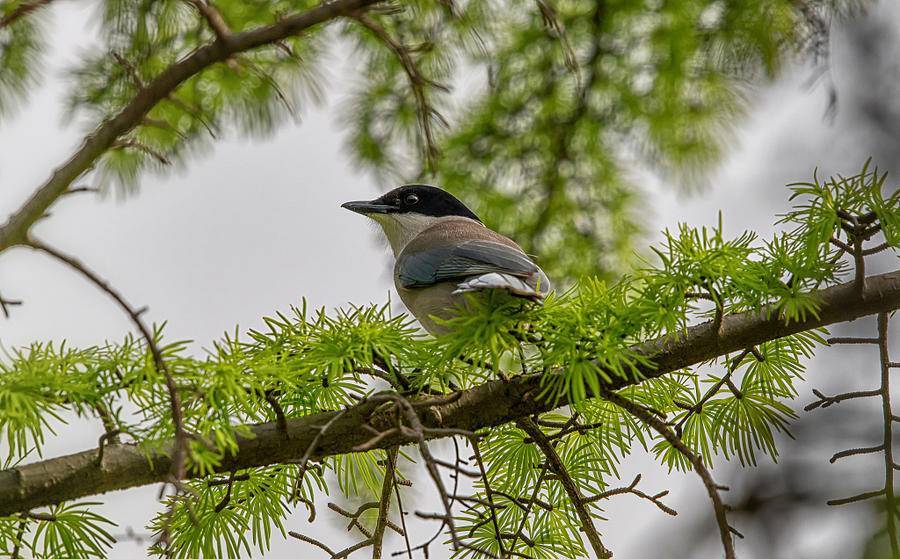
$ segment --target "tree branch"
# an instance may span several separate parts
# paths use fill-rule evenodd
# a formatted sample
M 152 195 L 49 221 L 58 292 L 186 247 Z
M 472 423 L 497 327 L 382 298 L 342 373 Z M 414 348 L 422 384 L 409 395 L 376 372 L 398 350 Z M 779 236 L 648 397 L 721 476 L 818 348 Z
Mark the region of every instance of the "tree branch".
M 800 332 L 900 308 L 900 270 L 867 278 L 865 296 L 860 300 L 854 281 L 813 292 L 821 305 L 816 315 L 809 313 L 805 319 L 787 323 L 778 318 L 778 311 L 771 305 L 755 311 L 725 316 L 718 333 L 711 321 L 691 327 L 682 332 L 637 345 L 633 349 L 651 358 L 654 364 L 639 367 L 640 376 L 652 378 L 758 344 Z M 131 444 L 106 445 L 103 469 L 97 465 L 95 449 L 0 471 L 0 516 L 96 494 L 163 481 L 171 468 L 170 447 L 148 454 Z M 367 423 L 381 431 L 396 427 L 394 411 L 377 410 L 369 401 L 340 411 L 326 412 L 287 420 L 287 437 L 274 422 L 251 426 L 252 438 L 239 438 L 237 452 L 222 461 L 222 471 L 287 462 L 302 456 L 311 460 L 349 453 L 372 438 L 372 433 L 361 426 Z M 549 411 L 569 403 L 565 398 L 554 400 L 540 397 L 546 386 L 546 375 L 539 373 L 489 382 L 422 406 L 411 400 L 429 439 L 501 425 L 520 418 Z M 379 441 L 377 447 L 384 448 L 420 441 L 399 431 Z M 638 382 L 637 378 L 614 378 L 613 382 L 603 385 L 604 390 L 615 390 Z M 331 425 L 326 433 L 320 426 Z
M 892 553 L 894 557 L 900 556 L 900 542 L 897 537 L 896 500 L 894 485 L 893 431 L 893 415 L 891 402 L 889 340 L 888 331 L 889 317 L 888 313 L 884 312 L 878 315 L 879 358 L 881 367 L 881 392 L 883 419 L 883 440 L 882 445 L 884 453 L 885 475 L 885 483 L 884 488 L 886 515 L 886 527 Z
M 272 24 L 230 35 L 228 41 L 218 40 L 197 49 L 188 56 L 168 67 L 140 91 L 118 114 L 102 123 L 96 130 L 87 136 L 72 157 L 60 166 L 0 228 L 0 252 L 26 241 L 28 230 L 69 187 L 78 178 L 92 167 L 98 157 L 115 145 L 116 141 L 139 124 L 151 109 L 162 100 L 169 98 L 182 83 L 211 65 L 221 62 L 238 53 L 278 42 L 286 38 L 300 33 L 314 26 L 363 9 L 382 0 L 333 0 L 303 12 L 286 17 Z
M 20 18 L 38 10 L 49 4 L 53 0 L 33 0 L 29 1 L 25 1 L 18 5 L 15 9 L 5 16 L 0 19 L 0 29 L 10 25 Z
M 544 455 L 551 472 L 557 475 L 577 513 L 581 525 L 581 529 L 585 534 L 593 552 L 596 557 L 607 559 L 612 557 L 612 553 L 605 547 L 601 540 L 583 496 L 569 474 L 562 460 L 556 451 L 553 444 L 530 417 L 517 419 L 517 425 L 527 433 Z
M 726 509 L 719 494 L 719 487 L 715 482 L 699 455 L 692 451 L 663 421 L 641 406 L 614 392 L 608 392 L 604 397 L 636 417 L 655 431 L 689 460 L 694 470 L 701 479 L 713 504 L 715 516 L 725 553 L 726 559 L 735 559 L 734 545 L 731 536 L 732 529 L 728 523 L 726 515 Z

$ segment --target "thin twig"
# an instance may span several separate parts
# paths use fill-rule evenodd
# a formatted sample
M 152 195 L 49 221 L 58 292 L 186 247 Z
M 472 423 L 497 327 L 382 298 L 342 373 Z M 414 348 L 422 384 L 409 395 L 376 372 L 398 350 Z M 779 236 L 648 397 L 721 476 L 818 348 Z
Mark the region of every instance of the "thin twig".
M 218 41 L 225 43 L 230 42 L 232 35 L 231 30 L 225 21 L 222 15 L 214 5 L 207 0 L 190 0 L 190 4 L 194 6 L 206 21 L 216 36 Z
M 843 505 L 857 502 L 878 497 L 885 494 L 885 489 L 883 488 L 876 491 L 868 492 L 863 493 L 849 497 L 840 499 L 836 499 L 827 501 L 827 505 L 836 506 Z
M 426 87 L 431 87 L 447 92 L 447 87 L 423 76 L 407 47 L 393 38 L 388 31 L 374 20 L 366 15 L 360 13 L 353 16 L 359 23 L 387 46 L 397 57 L 403 69 L 407 76 L 418 107 L 419 120 L 422 131 L 426 161 L 431 169 L 435 168 L 440 153 L 437 144 L 432 125 L 432 118 L 443 120 L 441 116 L 430 103 L 427 96 Z
M 804 411 L 810 411 L 819 407 L 826 408 L 837 403 L 850 399 L 854 399 L 879 396 L 882 394 L 880 389 L 865 391 L 857 391 L 838 394 L 834 396 L 827 396 L 815 388 L 812 393 L 820 399 L 813 402 L 804 407 Z
M 494 505 L 494 491 L 491 485 L 480 449 L 479 442 L 477 437 L 471 437 L 469 440 L 473 450 L 473 457 L 479 469 L 486 498 L 490 506 L 488 506 L 488 512 L 498 543 L 500 557 L 503 558 L 506 554 L 500 534 L 500 526 L 498 521 Z
M 714 396 L 716 395 L 723 385 L 728 384 L 729 388 L 738 399 L 742 397 L 740 390 L 731 382 L 731 377 L 736 370 L 747 355 L 753 354 L 758 361 L 764 361 L 763 357 L 755 347 L 752 346 L 745 349 L 736 357 L 732 361 L 725 374 L 711 387 L 707 391 L 696 404 L 682 406 L 688 411 L 677 423 L 674 428 L 676 436 L 680 437 L 682 432 L 683 427 L 686 423 L 694 414 L 701 413 L 704 405 Z M 716 328 L 717 333 L 721 331 L 721 321 Z
M 670 492 L 666 490 L 653 495 L 647 494 L 636 488 L 642 477 L 639 473 L 629 485 L 608 490 L 588 498 L 584 499 L 584 503 L 593 503 L 613 496 L 630 493 L 635 495 L 640 498 L 650 501 L 662 511 L 672 516 L 677 516 L 677 511 L 666 505 L 660 499 L 665 496 Z
M 828 462 L 833 463 L 842 458 L 860 455 L 877 453 L 884 450 L 884 446 L 881 444 L 873 447 L 867 447 L 853 448 L 835 453 Z
M 585 499 L 569 474 L 561 458 L 554 448 L 553 444 L 534 422 L 531 418 L 522 418 L 516 421 L 517 426 L 527 433 L 544 455 L 552 472 L 557 475 L 578 515 L 582 531 L 585 535 L 596 557 L 601 558 L 607 558 L 612 557 L 612 553 L 603 545 L 589 510 L 585 505 Z
M 391 495 L 395 478 L 396 460 L 397 462 L 399 446 L 387 450 L 387 463 L 381 493 L 378 510 L 378 516 L 372 538 L 373 542 L 373 550 L 372 559 L 382 559 L 383 539 L 386 527 L 389 525 L 390 521 L 388 517 Z M 395 531 L 403 534 L 404 530 L 400 528 L 394 527 Z
M 143 338 L 151 355 L 157 372 L 163 375 L 168 396 L 175 434 L 175 442 L 172 454 L 171 482 L 178 486 L 181 479 L 185 478 L 188 449 L 188 439 L 184 424 L 181 402 L 176 383 L 153 336 L 142 320 L 140 315 L 145 311 L 135 309 L 101 277 L 75 258 L 29 237 L 26 243 L 30 248 L 46 254 L 60 261 L 79 273 L 112 298 L 128 316 Z M 168 527 L 166 523 L 161 534 L 162 541 L 166 541 Z
M 288 434 L 287 425 L 287 421 L 283 409 L 277 399 L 275 390 L 265 390 L 264 395 L 265 399 L 272 409 L 275 415 L 277 425 L 279 430 L 286 435 Z
M 20 300 L 14 300 L 4 299 L 0 294 L 0 310 L 3 314 L 5 318 L 10 318 L 10 312 L 8 307 L 15 306 L 20 306 L 24 303 Z
M 712 502 L 726 559 L 735 559 L 734 545 L 731 536 L 731 528 L 727 521 L 726 510 L 719 494 L 719 487 L 715 482 L 699 455 L 695 453 L 661 420 L 637 404 L 612 391 L 606 391 L 603 397 L 607 399 L 636 417 L 653 429 L 678 451 L 687 458 L 702 481 Z

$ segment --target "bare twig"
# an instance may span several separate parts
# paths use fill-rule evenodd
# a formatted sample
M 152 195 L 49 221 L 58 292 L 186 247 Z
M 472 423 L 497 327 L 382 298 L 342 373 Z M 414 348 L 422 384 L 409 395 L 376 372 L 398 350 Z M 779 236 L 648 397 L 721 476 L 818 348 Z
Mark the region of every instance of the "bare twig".
M 402 425 L 398 426 L 405 435 L 417 441 L 419 452 L 423 459 L 427 470 L 437 490 L 444 509 L 444 521 L 449 531 L 454 549 L 458 549 L 461 545 L 455 528 L 455 524 L 453 520 L 452 503 L 441 478 L 437 463 L 426 442 L 426 430 L 414 408 L 407 399 L 397 394 L 384 394 L 371 397 L 373 401 L 392 401 L 397 407 L 403 419 L 408 423 L 408 427 Z
M 884 487 L 887 532 L 893 556 L 900 557 L 900 543 L 898 539 L 896 519 L 896 501 L 894 487 L 893 432 L 893 416 L 891 402 L 890 375 L 891 364 L 888 345 L 888 331 L 889 317 L 887 313 L 879 313 L 878 319 L 879 358 L 881 367 L 881 389 L 883 420 L 883 440 L 882 447 L 884 451 L 885 476 Z
M 867 447 L 853 448 L 835 453 L 828 462 L 833 463 L 842 458 L 860 455 L 877 453 L 884 450 L 884 446 L 882 444 L 872 447 Z
M 662 511 L 672 516 L 677 516 L 677 511 L 661 502 L 661 498 L 668 495 L 669 491 L 667 490 L 651 495 L 645 493 L 636 487 L 640 481 L 642 476 L 639 473 L 629 485 L 608 490 L 588 498 L 584 499 L 584 503 L 593 503 L 613 496 L 630 493 L 635 495 L 640 498 L 650 501 Z
M 321 542 L 313 538 L 294 531 L 291 531 L 287 533 L 292 537 L 316 546 L 323 550 L 330 555 L 330 559 L 344 559 L 353 553 L 370 545 L 372 543 L 367 539 L 337 552 L 332 551 L 331 549 Z
M 12 550 L 10 555 L 10 559 L 19 559 L 20 555 L 20 549 L 23 542 L 26 529 L 28 524 L 26 516 L 20 515 L 20 520 L 17 527 L 15 539 Z
M 845 498 L 826 501 L 828 505 L 835 506 L 843 505 L 857 502 L 878 497 L 884 495 L 885 491 L 884 488 L 875 491 L 862 493 L 857 495 Z
M 329 429 L 333 425 L 347 412 L 343 410 L 334 415 L 328 422 L 321 426 L 316 426 L 317 433 L 310 443 L 307 447 L 299 463 L 300 466 L 294 486 L 294 494 L 299 496 L 305 475 L 308 470 L 309 461 L 319 442 Z
M 383 539 L 386 527 L 390 526 L 393 530 L 402 535 L 405 535 L 405 531 L 391 523 L 388 517 L 391 496 L 395 479 L 395 471 L 399 448 L 395 447 L 387 451 L 387 463 L 381 493 L 378 510 L 378 516 L 372 538 L 373 542 L 373 550 L 372 559 L 382 559 L 382 555 Z
M 826 340 L 828 344 L 870 344 L 877 345 L 879 342 L 878 338 L 850 337 L 831 337 Z
M 9 318 L 10 314 L 9 307 L 14 306 L 20 306 L 24 303 L 20 300 L 11 300 L 3 298 L 0 294 L 0 310 L 3 314 L 5 318 Z
M 491 485 L 480 449 L 477 437 L 472 437 L 469 439 L 473 450 L 473 458 L 478 466 L 486 498 L 488 502 L 489 506 L 487 507 L 490 520 L 497 538 L 498 545 L 501 559 L 507 555 L 503 545 L 500 528 L 497 518 L 496 509 L 494 506 L 494 491 Z
M 824 409 L 832 405 L 846 400 L 853 399 L 880 396 L 882 391 L 879 389 L 864 391 L 857 391 L 838 394 L 834 396 L 828 396 L 816 389 L 813 389 L 813 394 L 820 399 L 813 402 L 804 407 L 804 411 L 810 411 L 820 407 Z
M 409 533 L 405 521 L 405 513 L 403 509 L 402 501 L 397 478 L 397 469 L 396 464 L 393 470 L 394 482 L 394 490 L 398 508 L 398 512 L 401 524 L 401 528 L 408 557 L 408 559 L 413 559 L 412 551 L 409 538 Z M 397 552 L 391 555 L 394 556 L 399 554 Z M 442 532 L 438 531 L 438 535 Z
M 365 539 L 340 551 L 334 551 L 323 543 L 314 538 L 295 532 L 289 532 L 290 536 L 318 547 L 330 555 L 331 559 L 339 559 L 344 558 L 361 549 L 371 546 L 373 550 L 372 559 L 382 559 L 383 538 L 386 528 L 390 528 L 399 534 L 405 535 L 405 529 L 399 527 L 389 519 L 389 510 L 392 491 L 395 486 L 395 474 L 398 447 L 387 450 L 386 468 L 382 487 L 378 501 L 363 504 L 354 512 L 348 511 L 333 503 L 327 504 L 330 509 L 349 519 L 348 531 L 355 527 L 364 535 Z M 378 509 L 378 515 L 375 528 L 371 531 L 361 524 L 360 519 L 361 513 L 374 508 Z
M 233 469 L 227 481 L 227 488 L 225 496 L 222 499 L 216 506 L 213 510 L 217 513 L 221 512 L 226 506 L 230 503 L 233 485 L 236 480 L 236 473 Z M 246 477 L 249 479 L 249 476 Z

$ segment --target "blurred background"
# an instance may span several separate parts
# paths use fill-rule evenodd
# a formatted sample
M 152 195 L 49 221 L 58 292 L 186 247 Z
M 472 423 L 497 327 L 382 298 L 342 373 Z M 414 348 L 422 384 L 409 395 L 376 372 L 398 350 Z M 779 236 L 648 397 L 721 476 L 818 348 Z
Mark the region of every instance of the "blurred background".
M 307 297 L 311 304 L 332 309 L 345 305 L 387 301 L 392 290 L 388 255 L 369 223 L 339 208 L 342 201 L 372 197 L 395 186 L 407 170 L 378 167 L 360 157 L 361 132 L 346 124 L 346 113 L 360 102 L 355 89 L 365 73 L 351 38 L 343 37 L 324 66 L 329 92 L 317 103 L 304 105 L 286 125 L 257 140 L 232 135 L 215 143 L 214 148 L 165 175 L 142 175 L 138 196 L 113 186 L 103 195 L 67 196 L 35 230 L 35 236 L 79 257 L 112 283 L 136 306 L 149 305 L 148 320 L 166 321 L 168 338 L 192 339 L 197 352 L 237 325 L 243 330 L 262 325 L 261 318 Z M 592 150 L 629 149 L 632 165 L 587 172 L 589 180 L 616 184 L 599 208 L 573 211 L 580 198 L 546 201 L 550 217 L 573 223 L 592 211 L 603 217 L 584 226 L 594 234 L 588 244 L 572 240 L 578 231 L 538 231 L 539 212 L 523 212 L 524 226 L 508 208 L 521 196 L 529 206 L 540 202 L 532 192 L 499 187 L 531 172 L 528 165 L 507 167 L 513 154 L 487 151 L 480 162 L 459 166 L 464 134 L 449 144 L 437 175 L 491 222 L 540 255 L 590 250 L 599 253 L 590 271 L 613 276 L 627 268 L 632 250 L 643 254 L 661 230 L 679 223 L 715 224 L 720 211 L 729 236 L 749 228 L 768 238 L 780 213 L 788 209 L 786 183 L 835 173 L 854 174 L 867 158 L 900 179 L 900 3 L 884 0 L 855 16 L 833 21 L 824 49 L 816 56 L 788 57 L 776 73 L 756 72 L 742 80 L 737 92 L 745 109 L 734 112 L 716 158 L 686 152 L 676 157 L 614 133 Z M 882 435 L 876 402 L 851 402 L 809 413 L 801 411 L 815 386 L 828 393 L 874 386 L 879 378 L 875 351 L 865 347 L 824 349 L 810 364 L 801 397 L 794 405 L 800 416 L 793 429 L 796 440 L 783 438 L 779 463 L 764 458 L 761 467 L 747 470 L 723 461 L 713 471 L 719 481 L 733 488 L 725 498 L 736 510 L 734 523 L 746 536 L 737 549 L 745 558 L 869 558 L 889 556 L 872 541 L 882 522 L 876 509 L 867 503 L 828 508 L 824 501 L 880 487 L 880 455 L 827 463 L 835 451 L 872 444 Z M 66 72 L 99 40 L 94 2 L 65 1 L 42 13 L 51 46 L 42 84 L 27 93 L 27 106 L 4 121 L 0 130 L 0 212 L 11 213 L 79 143 L 88 126 L 64 120 L 64 95 L 73 85 Z M 14 249 L 0 257 L 0 288 L 6 297 L 25 301 L 0 326 L 0 344 L 7 349 L 39 340 L 66 340 L 77 346 L 120 338 L 131 324 L 107 298 L 70 271 L 26 249 Z M 626 495 L 609 503 L 600 530 L 617 557 L 689 558 L 718 556 L 717 536 L 710 509 L 696 476 L 670 473 L 639 452 L 626 458 L 621 470 L 625 482 L 642 472 L 645 491 L 672 490 L 666 502 L 680 512 L 674 519 Z M 110 556 L 129 559 L 145 556 L 145 525 L 159 507 L 156 486 L 105 495 L 103 513 L 117 521 L 120 540 Z M 60 455 L 96 446 L 100 424 L 75 422 L 58 428 L 44 456 Z M 476 95 L 503 78 L 503 70 L 475 67 L 454 79 L 454 100 Z M 315 549 L 276 537 L 269 557 L 319 556 Z M 327 543 L 347 542 L 343 522 L 312 527 Z M 575 263 L 550 256 L 547 266 L 568 280 L 584 271 Z M 874 319 L 834 328 L 835 335 L 875 332 Z M 306 530 L 306 513 L 302 509 L 288 520 L 288 529 Z M 416 508 L 437 510 L 425 482 Z M 472 193 L 488 179 L 499 184 L 495 196 Z M 428 538 L 435 526 L 416 524 L 412 542 Z M 871 267 L 872 273 L 897 267 L 891 255 Z M 900 323 L 895 322 L 891 343 L 900 358 Z M 453 124 L 476 127 L 464 113 Z M 400 541 L 388 542 L 388 550 L 400 549 Z M 571 171 L 577 193 L 578 169 Z M 678 135 L 669 129 L 660 140 Z

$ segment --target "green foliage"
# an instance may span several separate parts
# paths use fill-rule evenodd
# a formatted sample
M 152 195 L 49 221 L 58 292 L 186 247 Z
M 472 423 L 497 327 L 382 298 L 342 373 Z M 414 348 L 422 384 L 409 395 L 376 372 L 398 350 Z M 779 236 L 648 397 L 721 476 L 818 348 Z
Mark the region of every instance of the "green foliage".
M 13 25 L 0 25 L 0 117 L 6 116 L 16 108 L 18 103 L 24 100 L 30 88 L 38 82 L 42 65 L 42 56 L 45 48 L 40 17 L 17 17 Z M 0 22 L 14 15 L 28 0 L 13 0 L 0 3 Z
M 27 550 L 34 559 L 52 559 L 62 557 L 77 559 L 93 559 L 107 557 L 107 551 L 115 540 L 107 531 L 107 526 L 116 526 L 113 522 L 91 511 L 90 508 L 101 503 L 83 502 L 79 503 L 57 505 L 50 507 L 48 511 L 39 515 L 24 514 L 20 516 L 0 518 L 0 551 L 9 556 L 14 555 L 14 548 L 21 554 Z
M 708 229 L 679 225 L 644 259 L 633 256 L 633 243 L 646 221 L 636 167 L 661 169 L 678 178 L 694 178 L 715 160 L 743 104 L 744 83 L 777 73 L 784 59 L 826 39 L 816 18 L 840 15 L 859 1 L 795 2 L 790 0 L 641 2 L 614 0 L 413 1 L 345 19 L 335 31 L 322 26 L 215 63 L 181 82 L 93 163 L 93 182 L 134 188 L 144 172 L 180 165 L 224 133 L 264 136 L 325 95 L 323 71 L 329 43 L 349 44 L 360 71 L 342 116 L 353 161 L 385 181 L 429 177 L 467 200 L 487 224 L 521 242 L 562 289 L 537 306 L 502 296 L 470 300 L 467 310 L 449 321 L 453 333 L 438 339 L 424 339 L 405 316 L 392 316 L 388 305 L 355 307 L 332 314 L 302 306 L 266 319 L 263 330 L 229 333 L 198 357 L 185 340 L 166 341 L 162 326 L 152 332 L 180 394 L 193 476 L 149 525 L 157 536 L 167 535 L 172 547 L 154 545 L 151 552 L 181 557 L 235 557 L 268 552 L 273 534 L 285 535 L 285 515 L 301 501 L 311 508 L 324 490 L 346 500 L 377 495 L 386 472 L 382 450 L 331 457 L 302 474 L 297 464 L 272 465 L 213 479 L 249 424 L 343 409 L 386 385 L 419 393 L 446 393 L 510 375 L 542 374 L 543 396 L 570 409 L 542 416 L 543 429 L 579 491 L 596 495 L 618 474 L 619 461 L 639 444 L 670 468 L 690 468 L 686 458 L 619 407 L 597 397 L 609 384 L 630 384 L 620 394 L 683 426 L 683 441 L 709 463 L 717 456 L 754 466 L 762 455 L 776 459 L 778 433 L 788 433 L 796 382 L 820 338 L 817 332 L 801 333 L 758 346 L 755 352 L 648 379 L 641 375 L 654 369 L 643 344 L 674 339 L 684 327 L 729 313 L 761 310 L 792 322 L 816 315 L 820 304 L 810 290 L 836 283 L 847 273 L 839 241 L 851 242 L 842 213 L 857 215 L 895 251 L 900 242 L 900 194 L 884 195 L 885 177 L 867 166 L 856 176 L 793 185 L 796 205 L 780 222 L 790 228 L 764 241 L 751 231 L 728 240 L 720 223 Z M 41 452 L 51 428 L 75 415 L 99 418 L 105 428 L 147 451 L 164 449 L 175 433 L 168 391 L 146 345 L 130 335 L 120 342 L 81 349 L 39 342 L 0 360 L 0 456 L 7 467 Z M 191 3 L 180 0 L 104 0 L 97 5 L 101 44 L 70 71 L 69 113 L 92 128 L 128 107 L 173 65 L 217 41 L 214 32 Z M 501 547 L 534 558 L 584 557 L 579 519 L 560 479 L 540 470 L 541 454 L 520 429 L 508 424 L 479 435 L 487 478 L 495 492 L 499 530 L 517 539 L 499 541 L 483 505 L 465 508 L 457 520 L 466 543 L 458 558 Z M 0 551 L 27 550 L 33 557 L 104 557 L 112 540 L 90 503 L 57 505 L 42 513 L 0 519 Z M 24 2 L 13 0 L 0 5 L 0 115 L 9 114 L 37 79 L 43 47 L 38 13 L 4 23 Z M 216 0 L 212 4 L 232 32 L 247 32 L 320 4 L 309 0 Z M 576 412 L 580 421 L 603 428 L 559 432 Z M 455 96 L 448 87 L 475 81 L 477 86 Z M 483 481 L 475 482 L 476 499 L 488 498 Z
M 273 533 L 285 534 L 284 517 L 299 500 L 311 506 L 326 487 L 325 476 L 334 476 L 337 495 L 350 500 L 378 495 L 386 469 L 384 450 L 331 457 L 307 472 L 295 494 L 299 465 L 276 465 L 237 473 L 230 488 L 226 478 L 208 483 L 248 424 L 276 420 L 273 397 L 288 418 L 341 409 L 387 384 L 433 394 L 470 387 L 500 376 L 542 374 L 544 397 L 569 406 L 582 424 L 603 427 L 559 433 L 571 416 L 545 413 L 542 425 L 575 484 L 584 495 L 597 494 L 618 474 L 618 462 L 638 445 L 653 452 L 668 468 L 690 468 L 684 456 L 622 409 L 596 396 L 611 383 L 629 384 L 620 394 L 681 426 L 682 440 L 709 464 L 716 456 L 755 466 L 762 455 L 776 459 L 778 433 L 788 433 L 796 382 L 822 339 L 818 331 L 803 332 L 758 345 L 754 351 L 650 379 L 640 376 L 654 368 L 644 349 L 652 339 L 673 340 L 684 327 L 709 319 L 714 325 L 722 313 L 765 310 L 790 321 L 818 312 L 818 302 L 807 290 L 841 281 L 840 251 L 830 240 L 842 225 L 827 218 L 829 212 L 874 213 L 873 223 L 892 244 L 900 197 L 881 195 L 884 177 L 865 168 L 858 176 L 798 187 L 797 206 L 784 218 L 795 226 L 767 243 L 748 233 L 725 239 L 721 223 L 709 229 L 680 226 L 652 250 L 657 257 L 617 283 L 585 278 L 569 291 L 552 295 L 539 305 L 504 297 L 470 298 L 467 309 L 448 321 L 452 333 L 436 339 L 423 338 L 406 316 L 392 316 L 389 305 L 354 307 L 331 314 L 302 305 L 266 319 L 264 329 L 226 334 L 202 356 L 193 356 L 186 341 L 166 342 L 161 326 L 153 334 L 181 395 L 184 425 L 190 436 L 189 468 L 202 479 L 191 480 L 150 525 L 159 535 L 168 525 L 174 557 L 238 557 L 255 550 L 266 553 Z M 0 365 L 0 423 L 5 441 L 2 458 L 8 465 L 40 450 L 53 422 L 66 422 L 73 414 L 96 417 L 147 449 L 159 450 L 175 434 L 165 384 L 145 346 L 130 335 L 121 342 L 76 350 L 65 344 L 37 344 L 12 352 Z M 541 454 L 520 429 L 508 424 L 480 434 L 487 478 L 503 506 L 496 511 L 501 532 L 526 536 L 503 544 L 535 557 L 583 557 L 577 513 L 558 478 L 551 477 L 539 485 Z M 22 544 L 39 554 L 62 548 L 78 557 L 101 556 L 107 541 L 101 519 L 82 505 L 63 505 L 49 511 L 57 520 L 29 520 Z M 475 506 L 460 513 L 460 531 L 475 548 L 500 550 L 485 509 Z M 0 521 L 0 544 L 10 550 L 18 537 L 17 518 Z M 475 482 L 476 499 L 487 499 L 481 480 Z M 457 557 L 474 556 L 473 548 L 461 548 Z M 526 514 L 522 499 L 534 503 Z
M 581 0 L 538 2 L 518 0 L 499 8 L 488 2 L 468 2 L 451 19 L 436 3 L 418 2 L 415 8 L 380 18 L 411 46 L 427 45 L 415 54 L 428 81 L 423 88 L 434 111 L 448 115 L 449 126 L 435 141 L 441 155 L 433 165 L 426 158 L 410 159 L 410 154 L 427 146 L 417 119 L 414 96 L 399 63 L 361 37 L 358 49 L 365 54 L 360 67 L 376 68 L 358 88 L 349 107 L 350 144 L 359 163 L 388 179 L 428 178 L 462 196 L 490 226 L 508 235 L 540 258 L 542 267 L 560 284 L 593 274 L 622 272 L 631 261 L 633 240 L 642 229 L 640 184 L 630 172 L 636 159 L 649 166 L 696 176 L 717 157 L 725 136 L 744 106 L 740 87 L 749 79 L 776 74 L 784 58 L 814 42 L 818 25 L 789 1 L 743 2 L 688 1 L 651 3 Z M 448 99 L 436 84 L 447 84 L 452 76 L 467 86 L 463 100 Z M 825 14 L 847 10 L 857 2 L 830 2 Z M 487 76 L 483 87 L 471 87 L 473 67 Z
M 268 552 L 273 529 L 278 531 L 283 538 L 286 534 L 283 519 L 289 510 L 288 503 L 293 500 L 295 481 L 298 474 L 298 466 L 279 465 L 242 472 L 246 478 L 229 485 L 226 477 L 213 486 L 205 480 L 189 481 L 186 494 L 169 497 L 170 510 L 159 513 L 150 526 L 159 536 L 166 525 L 170 533 L 172 556 L 177 559 L 199 557 L 239 557 L 256 549 L 263 553 Z M 158 543 L 150 551 L 164 556 L 165 547 Z M 321 485 L 321 478 L 312 470 L 307 475 L 316 477 Z M 311 495 L 308 482 L 302 494 Z
M 812 182 L 801 182 L 790 185 L 793 192 L 791 199 L 800 201 L 793 210 L 784 215 L 780 223 L 796 226 L 792 234 L 798 244 L 794 247 L 808 261 L 822 260 L 823 248 L 829 246 L 830 239 L 847 233 L 841 226 L 840 212 L 865 214 L 871 212 L 887 242 L 895 251 L 900 237 L 900 191 L 896 190 L 886 198 L 883 191 L 888 174 L 878 172 L 877 168 L 871 169 L 871 161 L 867 161 L 859 174 L 846 178 L 841 176 L 831 177 L 822 183 L 815 174 Z

